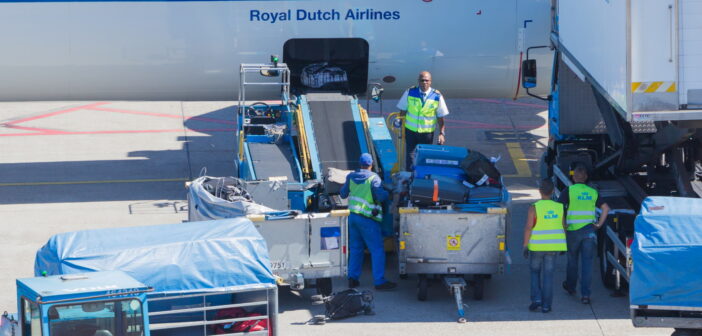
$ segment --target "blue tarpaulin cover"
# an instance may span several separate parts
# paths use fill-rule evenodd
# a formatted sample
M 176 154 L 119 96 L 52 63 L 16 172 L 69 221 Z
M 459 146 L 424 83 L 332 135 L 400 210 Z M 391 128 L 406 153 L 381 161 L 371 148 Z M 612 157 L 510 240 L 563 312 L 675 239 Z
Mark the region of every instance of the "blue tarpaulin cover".
M 630 284 L 630 301 L 632 305 L 652 305 L 694 307 L 702 307 L 702 236 L 702 199 L 697 199 L 674 197 L 650 197 L 644 200 L 641 210 L 635 221 L 635 237 L 632 246 L 633 268 Z
M 154 288 L 155 293 L 185 293 L 248 287 L 255 288 L 265 284 L 275 284 L 275 279 L 270 269 L 270 262 L 265 241 L 248 218 L 235 218 L 222 220 L 164 225 L 87 230 L 54 235 L 36 254 L 35 275 L 39 277 L 44 270 L 50 275 L 67 274 L 101 271 L 121 270 L 146 285 Z

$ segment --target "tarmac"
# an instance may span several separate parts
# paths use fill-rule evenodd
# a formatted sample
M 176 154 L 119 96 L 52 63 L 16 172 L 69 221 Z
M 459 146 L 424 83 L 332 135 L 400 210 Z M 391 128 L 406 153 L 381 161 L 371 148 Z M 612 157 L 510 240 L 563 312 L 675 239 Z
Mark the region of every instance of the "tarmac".
M 187 220 L 186 182 L 204 173 L 211 176 L 230 176 L 235 174 L 235 102 L 30 102 L 0 103 L 0 216 L 2 223 L 0 269 L 0 311 L 16 312 L 15 279 L 33 276 L 34 254 L 53 234 L 84 229 L 176 223 Z M 391 292 L 375 292 L 375 315 L 330 322 L 322 326 L 306 324 L 314 315 L 323 314 L 323 306 L 310 305 L 314 289 L 294 291 L 283 288 L 280 293 L 280 335 L 448 335 L 457 334 L 492 335 L 670 335 L 673 329 L 635 329 L 629 318 L 628 297 L 612 297 L 599 280 L 599 273 L 594 270 L 592 304 L 583 306 L 577 296 L 568 296 L 559 286 L 565 275 L 565 256 L 557 259 L 553 311 L 548 314 L 529 312 L 529 275 L 527 262 L 521 255 L 521 242 L 527 206 L 538 199 L 539 159 L 547 142 L 546 103 L 535 99 L 506 100 L 488 99 L 447 99 L 451 113 L 447 118 L 447 145 L 464 146 L 501 159 L 497 164 L 513 197 L 512 215 L 507 244 L 512 261 L 504 273 L 495 275 L 487 282 L 483 301 L 474 301 L 470 287 L 465 296 L 467 324 L 456 323 L 456 309 L 453 298 L 440 281 L 434 281 L 429 289 L 429 300 L 422 302 L 416 300 L 416 276 L 398 280 L 395 255 L 390 255 L 387 262 L 388 278 L 399 283 L 399 288 Z M 394 112 L 396 101 L 385 100 L 381 112 L 380 105 L 372 103 L 368 109 L 374 117 Z M 367 259 L 360 289 L 371 289 L 370 266 Z M 334 289 L 345 289 L 346 279 L 334 279 Z

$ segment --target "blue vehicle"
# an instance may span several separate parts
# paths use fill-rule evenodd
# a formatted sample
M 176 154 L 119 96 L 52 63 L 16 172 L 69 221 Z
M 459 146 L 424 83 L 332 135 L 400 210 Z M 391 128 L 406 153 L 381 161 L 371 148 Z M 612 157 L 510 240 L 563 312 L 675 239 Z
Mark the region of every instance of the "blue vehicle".
M 243 325 L 252 326 L 248 334 L 276 335 L 277 303 L 277 287 L 270 266 L 265 242 L 251 222 L 246 217 L 216 221 L 81 231 L 55 235 L 38 251 L 35 266 L 36 277 L 17 280 L 17 292 L 19 329 L 16 335 L 71 336 L 132 336 L 236 334 L 243 330 Z

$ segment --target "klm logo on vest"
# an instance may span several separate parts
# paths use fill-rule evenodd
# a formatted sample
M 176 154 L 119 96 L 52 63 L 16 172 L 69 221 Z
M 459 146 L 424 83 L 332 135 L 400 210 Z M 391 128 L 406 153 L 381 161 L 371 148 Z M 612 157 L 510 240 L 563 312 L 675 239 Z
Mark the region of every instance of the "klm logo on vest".
M 583 201 L 592 201 L 593 198 L 592 197 L 588 192 L 583 192 L 579 195 L 578 195 L 577 199 Z
M 559 218 L 558 214 L 554 213 L 556 212 L 552 210 L 550 210 L 544 215 L 544 219 L 557 219 Z

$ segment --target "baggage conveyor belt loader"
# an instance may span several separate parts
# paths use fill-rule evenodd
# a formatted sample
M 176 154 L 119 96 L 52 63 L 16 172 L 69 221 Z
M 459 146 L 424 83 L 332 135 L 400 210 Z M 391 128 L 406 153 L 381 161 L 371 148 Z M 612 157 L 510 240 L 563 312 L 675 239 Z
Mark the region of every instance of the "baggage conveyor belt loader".
M 664 297 L 681 293 L 672 287 L 658 287 L 661 304 L 671 309 L 655 311 L 646 319 L 646 305 L 638 303 L 634 290 L 639 285 L 631 274 L 652 267 L 650 263 L 639 264 L 632 256 L 632 247 L 642 243 L 653 250 L 655 243 L 665 244 L 689 233 L 684 226 L 666 225 L 654 226 L 666 232 L 651 230 L 639 231 L 639 218 L 652 216 L 656 211 L 641 210 L 648 196 L 681 197 L 680 204 L 692 204 L 702 193 L 702 59 L 702 35 L 697 33 L 702 17 L 702 8 L 696 0 L 592 1 L 552 0 L 552 29 L 550 46 L 531 46 L 522 68 L 524 89 L 536 87 L 536 62 L 527 58 L 530 49 L 549 47 L 555 52 L 551 84 L 551 94 L 547 97 L 536 97 L 549 101 L 549 142 L 541 164 L 541 177 L 551 177 L 562 192 L 571 182 L 570 177 L 576 164 L 584 164 L 589 170 L 589 183 L 597 189 L 601 198 L 613 209 L 598 236 L 598 266 L 603 284 L 623 296 L 629 288 L 634 326 L 647 326 L 702 329 L 697 311 L 702 302 L 689 302 L 685 305 L 666 304 Z M 666 211 L 657 212 L 656 220 L 669 223 L 679 222 L 678 216 Z M 686 277 L 697 279 L 701 274 L 696 269 L 685 267 Z M 691 218 L 702 215 L 702 207 L 689 208 Z
M 347 216 L 346 203 L 338 195 L 347 172 L 358 168 L 358 159 L 361 153 L 368 152 L 374 155 L 376 145 L 393 150 L 392 139 L 382 118 L 369 118 L 356 96 L 339 92 L 311 92 L 291 97 L 291 74 L 286 64 L 273 62 L 272 64 L 241 64 L 241 87 L 237 115 L 238 127 L 237 131 L 238 145 L 236 161 L 237 177 L 244 181 L 254 201 L 275 211 L 253 211 L 245 213 L 255 224 L 268 243 L 272 270 L 281 283 L 300 290 L 313 283 L 319 294 L 329 295 L 332 291 L 331 278 L 346 276 L 347 242 Z M 203 192 L 195 196 L 191 185 L 190 202 L 191 220 L 215 219 L 242 215 L 241 211 L 228 211 L 224 201 Z M 252 102 L 247 100 L 248 86 L 267 86 L 271 88 L 268 101 Z M 395 154 L 391 151 L 376 159 L 377 164 L 394 165 Z M 391 236 L 391 219 L 387 218 L 384 227 L 385 234 Z M 330 171 L 340 173 L 341 179 L 330 179 Z
M 272 212 L 248 214 L 268 243 L 273 272 L 281 282 L 300 290 L 313 281 L 318 293 L 327 295 L 332 292 L 331 277 L 346 277 L 348 209 L 338 194 L 347 172 L 358 168 L 358 156 L 366 151 L 374 157 L 374 171 L 380 175 L 388 189 L 393 190 L 394 204 L 385 205 L 382 230 L 386 237 L 395 237 L 399 229 L 398 253 L 400 275 L 418 274 L 420 281 L 419 299 L 426 299 L 427 276 L 438 276 L 445 280 L 450 292 L 456 298 L 460 321 L 465 321 L 462 296 L 469 283 L 476 287 L 474 298 L 482 299 L 484 280 L 502 271 L 507 261 L 505 239 L 509 216 L 509 196 L 500 181 L 497 193 L 476 204 L 468 204 L 467 189 L 461 182 L 463 171 L 455 166 L 471 151 L 461 148 L 430 145 L 422 151 L 428 160 L 439 164 L 420 165 L 419 173 L 415 172 L 417 184 L 441 179 L 442 190 L 436 201 L 423 205 L 409 203 L 398 176 L 407 176 L 407 172 L 396 174 L 404 154 L 396 149 L 402 142 L 400 128 L 388 128 L 397 114 L 385 118 L 370 118 L 355 96 L 338 92 L 299 92 L 295 98 L 290 96 L 289 70 L 285 64 L 242 64 L 241 93 L 238 114 L 238 177 L 250 184 L 269 184 L 269 195 L 253 200 L 285 212 L 285 216 Z M 277 99 L 250 103 L 246 97 L 246 86 L 262 82 L 275 88 L 270 95 Z M 447 178 L 457 177 L 448 184 L 459 189 L 460 198 L 444 200 L 444 183 Z M 277 75 L 261 79 L 259 74 L 265 72 Z M 453 167 L 440 167 L 445 162 L 454 162 Z M 382 92 L 376 85 L 370 96 Z M 459 154 L 444 161 L 446 153 Z M 341 178 L 334 178 L 334 171 L 340 172 Z M 480 199 L 478 190 L 472 199 Z M 285 198 L 281 204 L 280 195 Z

